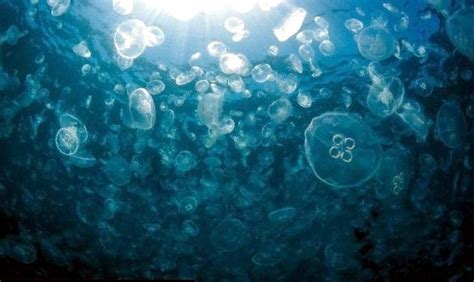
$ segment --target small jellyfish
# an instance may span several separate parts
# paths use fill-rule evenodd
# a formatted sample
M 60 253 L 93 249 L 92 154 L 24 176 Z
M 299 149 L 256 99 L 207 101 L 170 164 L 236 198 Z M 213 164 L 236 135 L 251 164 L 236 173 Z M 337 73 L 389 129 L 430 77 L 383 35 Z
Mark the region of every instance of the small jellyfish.
M 220 115 L 222 111 L 223 103 L 223 99 L 222 95 L 214 94 L 215 93 L 210 93 L 204 95 L 198 104 L 198 116 L 201 122 L 205 125 L 210 128 L 215 126 L 219 123 Z
M 239 249 L 245 244 L 247 240 L 249 235 L 246 227 L 240 220 L 231 218 L 232 219 L 226 219 L 218 224 L 214 229 L 211 234 L 210 239 L 212 244 L 215 248 L 220 250 L 224 252 L 231 252 L 235 251 Z
M 220 61 L 219 63 L 221 71 L 226 74 L 235 74 L 243 76 L 245 76 L 249 74 L 251 70 L 251 66 L 250 63 L 245 55 L 241 54 L 226 53 L 220 57 Z
M 199 234 L 200 230 L 199 227 L 194 221 L 190 220 L 185 220 L 182 225 L 183 232 L 187 235 L 191 237 L 195 237 Z
M 198 206 L 198 202 L 196 198 L 191 196 L 186 196 L 188 197 L 185 197 L 179 202 L 178 207 L 178 212 L 182 214 L 190 214 L 194 212 L 197 208 Z
M 450 16 L 446 22 L 446 31 L 450 40 L 455 47 L 464 55 L 470 60 L 474 62 L 474 39 L 472 35 L 474 31 L 474 6 L 467 6 L 464 8 L 462 8 L 457 11 L 451 16 Z
M 133 10 L 134 6 L 134 0 L 113 0 L 113 8 L 115 12 L 121 15 L 126 15 L 130 14 Z
M 239 18 L 234 16 L 231 17 L 227 18 L 224 23 L 224 25 L 225 29 L 231 33 L 239 33 L 243 31 L 245 27 L 244 21 Z
M 437 116 L 436 124 L 439 137 L 445 146 L 453 149 L 458 148 L 463 144 L 466 137 L 466 133 L 467 129 L 466 122 L 461 108 L 458 102 L 454 100 L 449 100 L 443 104 L 439 110 Z
M 118 186 L 122 186 L 128 184 L 130 180 L 131 175 L 131 171 L 130 164 L 126 159 L 119 155 L 117 155 L 112 157 L 108 160 L 104 162 L 104 165 L 102 169 L 105 174 L 110 181 L 112 183 Z
M 79 148 L 80 144 L 79 138 L 77 134 L 77 129 L 74 127 L 69 127 L 67 128 L 60 128 L 56 134 L 55 140 L 56 146 L 60 153 L 67 156 L 71 156 L 77 153 Z
M 296 209 L 293 207 L 287 207 L 276 210 L 275 210 L 269 213 L 267 217 L 272 222 L 286 222 L 291 220 L 296 214 Z
M 284 18 L 280 25 L 273 29 L 273 32 L 278 41 L 283 42 L 287 40 L 298 32 L 303 24 L 305 18 L 307 14 L 306 10 L 302 8 L 294 8 L 289 15 Z
M 329 112 L 314 118 L 305 131 L 305 150 L 308 161 L 315 175 L 323 182 L 329 185 L 340 188 L 358 186 L 368 180 L 373 176 L 379 165 L 381 156 L 381 148 L 379 144 L 375 142 L 373 134 L 371 130 L 362 120 L 359 116 L 353 114 L 334 112 Z
M 213 57 L 217 57 L 218 58 L 225 54 L 227 51 L 227 49 L 225 45 L 221 42 L 217 41 L 212 41 L 214 42 L 210 42 L 207 47 L 208 54 Z
M 147 90 L 143 88 L 139 88 L 132 92 L 129 96 L 129 109 L 132 121 L 133 121 L 133 127 L 144 130 L 148 130 L 153 128 L 155 121 L 156 117 L 156 113 L 155 106 L 153 99 Z
M 268 64 L 260 64 L 258 65 L 257 65 L 252 69 L 251 74 L 254 81 L 258 83 L 263 83 L 269 80 L 271 77 L 273 73 L 273 71 L 270 65 Z
M 114 38 L 114 43 L 117 51 L 120 56 L 126 59 L 134 59 L 140 56 L 145 50 L 147 46 L 147 41 L 148 29 L 146 25 L 140 20 L 133 19 L 131 20 L 127 20 L 121 23 L 116 30 Z
M 335 54 L 335 47 L 332 41 L 328 40 L 323 40 L 319 45 L 319 49 L 321 53 L 325 56 L 331 56 Z
M 405 91 L 404 86 L 400 79 L 395 77 L 393 77 L 384 80 L 378 85 L 374 83 L 369 89 L 369 92 L 367 96 L 367 105 L 370 111 L 374 114 L 381 117 L 386 117 L 394 113 L 399 109 L 403 102 Z
M 145 35 L 146 37 L 146 46 L 149 47 L 153 47 L 158 46 L 163 44 L 165 40 L 165 34 L 161 28 L 154 26 L 149 26 Z
M 405 191 L 406 191 L 409 181 L 409 174 L 410 170 L 409 163 L 409 156 L 407 152 L 400 148 L 392 148 L 383 153 L 380 165 L 374 178 L 381 184 L 376 187 L 376 195 L 382 199 L 387 198 L 391 195 L 398 195 Z
M 188 151 L 180 151 L 176 156 L 174 162 L 175 167 L 178 171 L 185 172 L 192 170 L 196 165 L 197 163 L 195 156 L 190 152 Z
M 288 99 L 282 98 L 281 99 L 274 101 L 268 108 L 267 112 L 270 117 L 274 122 L 278 124 L 281 123 L 290 117 L 293 111 L 293 107 L 291 103 Z
M 62 114 L 59 118 L 59 123 L 62 128 L 74 128 L 78 137 L 80 143 L 86 143 L 88 140 L 89 135 L 88 132 L 87 127 L 76 117 L 70 114 Z
M 373 61 L 382 61 L 392 56 L 395 52 L 396 41 L 394 37 L 386 28 L 382 26 L 374 25 L 375 26 L 370 26 L 362 30 L 359 34 L 357 38 L 357 43 L 360 54 L 367 59 Z

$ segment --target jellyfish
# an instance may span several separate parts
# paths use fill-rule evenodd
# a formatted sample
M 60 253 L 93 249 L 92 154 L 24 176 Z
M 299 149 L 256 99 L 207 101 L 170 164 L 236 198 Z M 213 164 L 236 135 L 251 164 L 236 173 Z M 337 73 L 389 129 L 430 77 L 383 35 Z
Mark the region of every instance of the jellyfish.
M 375 26 L 370 26 L 362 30 L 359 34 L 357 38 L 357 43 L 360 54 L 367 59 L 373 61 L 382 61 L 392 56 L 395 52 L 396 41 L 394 37 L 385 27 L 377 25 L 373 25 Z
M 222 95 L 212 93 L 204 95 L 198 104 L 198 116 L 201 122 L 209 128 L 218 125 L 223 105 L 223 99 Z
M 394 113 L 398 109 L 399 109 L 403 102 L 405 91 L 404 86 L 400 79 L 395 77 L 390 78 L 382 81 L 381 85 L 374 84 L 369 88 L 369 92 L 367 98 L 367 105 L 370 111 L 374 114 L 381 117 L 386 117 Z
M 146 89 L 140 88 L 132 92 L 129 96 L 129 109 L 132 121 L 132 127 L 140 129 L 147 130 L 151 129 L 154 125 L 156 117 L 156 113 L 155 106 L 153 99 Z
M 57 131 L 55 139 L 56 146 L 60 153 L 67 156 L 71 156 L 77 153 L 79 148 L 80 143 L 76 128 L 74 127 L 68 127 L 66 128 L 61 128 Z
M 324 183 L 337 188 L 354 187 L 359 185 L 372 178 L 380 163 L 381 155 L 381 147 L 374 139 L 373 133 L 358 115 L 339 112 L 328 112 L 313 119 L 305 131 L 305 150 L 306 156 L 311 168 L 318 179 Z
M 130 180 L 131 174 L 131 170 L 129 162 L 126 159 L 119 155 L 117 155 L 112 157 L 108 160 L 104 162 L 104 165 L 102 169 L 105 174 L 110 182 L 118 186 L 122 186 L 128 184 Z
M 187 151 L 180 151 L 176 156 L 174 162 L 175 167 L 178 171 L 185 172 L 189 171 L 195 167 L 197 163 L 195 157 L 191 152 Z
M 246 242 L 248 238 L 248 232 L 246 227 L 241 221 L 237 219 L 232 218 L 230 219 L 226 219 L 218 224 L 214 229 L 210 237 L 212 245 L 217 249 L 226 252 L 232 252 L 237 250 L 241 248 Z
M 267 113 L 274 122 L 278 124 L 281 123 L 286 120 L 290 117 L 293 111 L 293 107 L 291 103 L 288 99 L 282 98 L 281 99 L 274 101 L 268 108 Z
M 69 114 L 62 114 L 59 118 L 59 123 L 62 128 L 74 128 L 78 137 L 80 143 L 86 143 L 88 140 L 89 135 L 88 132 L 87 127 L 82 123 L 83 122 L 73 115 Z
M 474 6 L 469 6 L 456 11 L 453 15 L 449 17 L 446 23 L 446 29 L 448 37 L 454 46 L 464 55 L 470 60 L 474 63 L 474 38 L 471 36 L 474 32 Z
M 287 207 L 276 210 L 275 210 L 269 213 L 267 217 L 272 222 L 286 222 L 291 220 L 296 214 L 296 209 L 293 207 Z
M 397 196 L 406 191 L 409 181 L 409 174 L 410 170 L 409 163 L 409 154 L 401 148 L 393 148 L 384 152 L 380 165 L 376 173 L 375 178 L 380 184 L 376 189 L 377 196 L 382 199 L 387 198 L 391 195 Z
M 140 20 L 133 19 L 131 20 L 127 20 L 121 23 L 116 30 L 114 38 L 114 43 L 117 51 L 120 56 L 126 59 L 134 59 L 140 56 L 144 52 L 146 48 L 148 43 L 147 38 L 149 34 L 149 31 L 146 25 Z
M 454 100 L 449 100 L 443 104 L 439 110 L 437 116 L 436 124 L 439 137 L 443 144 L 449 148 L 453 149 L 458 148 L 462 145 L 466 137 L 466 122 L 462 111 L 460 106 L 458 102 Z

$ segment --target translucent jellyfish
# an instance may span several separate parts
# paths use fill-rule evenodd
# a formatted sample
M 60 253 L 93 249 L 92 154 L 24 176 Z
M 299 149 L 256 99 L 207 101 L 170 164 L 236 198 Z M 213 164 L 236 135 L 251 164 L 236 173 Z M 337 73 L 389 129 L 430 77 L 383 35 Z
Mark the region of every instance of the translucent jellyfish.
M 273 211 L 268 214 L 268 219 L 272 222 L 286 222 L 292 219 L 296 214 L 296 209 L 292 207 L 287 207 L 283 208 L 276 210 Z
M 37 259 L 37 252 L 35 247 L 30 242 L 24 241 L 15 240 L 8 242 L 8 248 L 7 252 L 8 256 L 18 262 L 25 264 L 30 264 L 36 261 Z
M 296 55 L 292 53 L 293 54 L 290 54 L 288 59 L 289 59 L 290 64 L 293 70 L 300 74 L 303 73 L 303 65 L 301 59 Z
M 280 25 L 273 29 L 273 32 L 276 38 L 281 42 L 283 42 L 287 40 L 298 32 L 303 24 L 305 18 L 307 14 L 306 10 L 302 8 L 295 8 L 283 21 Z
M 423 112 L 421 106 L 417 102 L 413 101 L 407 101 L 400 109 L 400 110 L 397 114 L 404 122 L 406 125 L 414 131 L 417 137 L 423 141 L 425 140 L 429 132 L 432 122 L 427 118 Z
M 303 108 L 309 108 L 312 106 L 313 100 L 312 96 L 310 93 L 306 92 L 300 92 L 297 96 L 297 103 Z
M 245 27 L 245 25 L 243 21 L 239 18 L 234 16 L 227 18 L 224 23 L 224 25 L 225 29 L 231 33 L 239 33 L 243 31 Z
M 192 71 L 184 71 L 186 72 L 182 72 L 177 76 L 175 81 L 178 86 L 186 85 L 187 84 L 191 82 L 196 78 L 196 74 Z
M 76 132 L 77 135 L 80 143 L 86 143 L 88 139 L 89 136 L 88 131 L 85 125 L 76 117 L 70 114 L 62 114 L 59 119 L 59 123 L 62 128 L 75 128 Z
M 305 152 L 309 163 L 315 175 L 323 182 L 329 185 L 340 188 L 357 186 L 368 180 L 373 176 L 379 165 L 381 156 L 381 148 L 379 144 L 375 142 L 373 134 L 370 128 L 364 123 L 360 117 L 354 114 L 333 112 L 329 112 L 313 119 L 305 132 Z
M 320 43 L 319 48 L 320 52 L 325 56 L 330 56 L 334 55 L 335 51 L 335 47 L 331 40 L 324 40 Z
M 60 128 L 57 133 L 55 139 L 56 146 L 60 153 L 67 156 L 71 156 L 77 153 L 79 148 L 80 144 L 79 138 L 77 134 L 77 129 L 74 127 L 68 127 L 66 128 Z
M 207 47 L 208 54 L 213 57 L 220 57 L 227 52 L 227 48 L 226 47 L 222 42 L 214 41 L 212 42 L 210 42 Z
M 189 236 L 191 237 L 195 237 L 199 234 L 200 230 L 199 227 L 194 221 L 190 220 L 185 220 L 182 225 L 183 232 Z
M 70 0 L 55 0 L 51 1 L 48 1 L 48 5 L 52 7 L 51 14 L 56 17 L 60 16 L 66 13 L 70 5 Z
M 165 34 L 161 28 L 154 26 L 149 26 L 148 28 L 147 26 L 146 39 L 146 46 L 149 47 L 153 47 L 158 46 L 163 44 L 165 40 Z
M 395 52 L 396 41 L 394 37 L 386 28 L 382 26 L 375 25 L 366 28 L 362 30 L 359 34 L 357 38 L 357 43 L 360 54 L 367 59 L 373 61 L 382 61 L 392 56 Z
M 83 41 L 81 41 L 81 42 L 73 47 L 73 50 L 75 54 L 86 59 L 91 57 L 91 52 L 88 47 L 87 42 Z
M 252 69 L 251 74 L 254 81 L 258 83 L 263 83 L 267 81 L 271 78 L 273 72 L 271 66 L 268 64 L 261 64 L 257 65 Z
M 384 117 L 388 116 L 392 114 L 399 109 L 403 102 L 404 97 L 405 93 L 405 89 L 403 84 L 399 78 L 392 77 L 384 80 L 380 85 L 374 84 L 369 88 L 369 92 L 367 96 L 367 105 L 370 111 L 377 116 Z
M 105 174 L 110 181 L 114 184 L 118 186 L 122 186 L 128 184 L 130 180 L 131 174 L 130 163 L 126 159 L 119 155 L 117 155 L 112 157 L 108 160 L 104 162 L 104 165 L 102 169 Z
M 178 171 L 185 172 L 189 171 L 195 167 L 197 163 L 195 156 L 190 152 L 188 151 L 180 151 L 176 156 L 174 162 L 175 167 Z
M 453 45 L 463 54 L 470 60 L 474 62 L 474 39 L 472 35 L 474 32 L 474 6 L 468 6 L 457 11 L 450 17 L 448 19 L 446 23 L 446 30 L 449 38 Z
M 220 115 L 222 111 L 223 99 L 222 95 L 211 93 L 208 94 L 204 95 L 198 104 L 198 116 L 201 122 L 208 127 L 212 127 L 218 124 L 219 122 Z
M 379 198 L 386 198 L 392 195 L 398 195 L 406 190 L 409 182 L 409 175 L 410 171 L 409 162 L 409 155 L 405 150 L 398 148 L 390 149 L 383 153 L 383 156 L 379 167 L 374 178 L 381 184 L 376 187 L 376 193 Z
M 232 252 L 237 250 L 241 248 L 246 242 L 248 238 L 248 232 L 246 227 L 240 220 L 236 219 L 226 219 L 218 224 L 214 229 L 210 237 L 211 242 L 214 247 L 222 251 L 227 252 Z
M 113 8 L 115 12 L 121 15 L 126 15 L 130 14 L 133 10 L 134 6 L 134 0 L 113 0 Z
M 146 89 L 142 88 L 138 88 L 129 95 L 129 109 L 133 123 L 132 127 L 140 129 L 147 130 L 151 129 L 154 125 L 156 117 L 156 113 L 155 106 L 153 99 Z
M 454 100 L 449 100 L 442 105 L 438 112 L 436 124 L 439 137 L 443 144 L 448 147 L 453 149 L 458 148 L 463 144 L 466 137 L 466 133 L 467 129 L 466 122 L 461 108 L 458 102 Z
M 246 56 L 242 54 L 238 54 L 226 53 L 220 57 L 220 63 L 219 63 L 221 71 L 226 74 L 237 74 L 243 76 L 245 76 L 249 74 L 251 69 L 251 66 Z
M 180 200 L 179 204 L 178 205 L 178 209 L 179 213 L 184 214 L 190 214 L 194 212 L 197 208 L 198 206 L 198 202 L 196 198 L 191 196 L 187 196 Z
M 157 79 L 150 81 L 147 85 L 147 89 L 151 95 L 157 95 L 161 93 L 165 90 L 166 86 L 163 81 Z
M 127 59 L 134 59 L 140 56 L 145 50 L 147 46 L 147 41 L 148 29 L 146 25 L 140 20 L 133 19 L 131 20 L 127 20 L 121 23 L 116 30 L 114 38 L 114 43 L 117 51 L 120 56 Z
M 345 21 L 345 28 L 354 33 L 358 33 L 360 31 L 364 28 L 364 25 L 360 20 L 352 18 Z
M 281 99 L 274 101 L 268 108 L 267 112 L 270 117 L 274 122 L 278 124 L 281 123 L 290 117 L 293 111 L 293 107 L 291 103 L 288 99 L 282 98 Z

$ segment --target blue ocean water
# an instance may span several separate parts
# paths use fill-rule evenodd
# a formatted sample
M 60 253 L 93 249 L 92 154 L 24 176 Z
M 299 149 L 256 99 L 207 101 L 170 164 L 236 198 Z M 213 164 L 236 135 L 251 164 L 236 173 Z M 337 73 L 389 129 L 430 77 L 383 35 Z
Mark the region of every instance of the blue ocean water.
M 207 281 L 332 280 L 430 280 L 471 281 L 473 276 L 473 154 L 472 150 L 474 110 L 473 81 L 474 40 L 472 36 L 474 10 L 472 1 L 278 0 L 213 1 L 159 0 L 0 0 L 0 278 L 54 278 L 191 279 Z

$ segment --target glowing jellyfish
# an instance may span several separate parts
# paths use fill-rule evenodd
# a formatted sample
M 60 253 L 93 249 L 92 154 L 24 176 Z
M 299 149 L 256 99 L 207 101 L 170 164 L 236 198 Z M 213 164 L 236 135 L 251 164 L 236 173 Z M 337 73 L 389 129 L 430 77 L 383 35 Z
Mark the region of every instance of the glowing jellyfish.
M 154 26 L 149 26 L 151 27 L 147 27 L 147 30 L 145 38 L 146 38 L 146 46 L 149 47 L 153 47 L 158 46 L 164 43 L 165 39 L 165 35 L 162 29 L 158 27 Z
M 140 88 L 132 92 L 129 97 L 129 107 L 131 118 L 133 122 L 132 127 L 140 129 L 147 130 L 151 129 L 154 125 L 156 117 L 156 112 L 155 105 L 153 99 L 146 89 Z
M 201 122 L 208 127 L 216 126 L 219 122 L 220 115 L 222 111 L 223 103 L 223 97 L 224 96 L 212 93 L 204 95 L 198 104 L 198 116 Z
M 80 145 L 79 136 L 78 138 L 77 129 L 74 127 L 68 127 L 66 128 L 60 128 L 56 134 L 55 140 L 56 146 L 60 153 L 67 156 L 71 156 L 77 153 L 78 150 Z
M 449 38 L 452 43 L 458 50 L 472 61 L 474 62 L 474 40 L 473 36 L 474 30 L 474 6 L 470 6 L 461 9 L 457 11 L 450 17 L 448 19 L 446 23 L 446 30 Z
M 226 53 L 220 57 L 220 61 L 219 63 L 221 71 L 226 74 L 235 74 L 243 76 L 245 76 L 249 74 L 251 70 L 251 66 L 246 56 L 242 54 L 238 54 Z
M 376 193 L 379 198 L 387 198 L 392 195 L 396 196 L 406 191 L 409 181 L 409 174 L 410 170 L 409 163 L 409 156 L 407 152 L 400 148 L 394 148 L 384 152 L 380 165 L 374 178 L 381 184 L 376 187 Z
M 147 26 L 140 20 L 133 19 L 131 20 L 127 20 L 121 23 L 116 30 L 114 38 L 114 43 L 117 51 L 120 56 L 127 59 L 134 59 L 140 56 L 145 50 L 147 46 L 148 41 L 147 40 L 149 33 Z
M 359 116 L 352 114 L 333 112 L 329 112 L 314 118 L 305 131 L 305 152 L 309 163 L 315 175 L 323 182 L 329 185 L 340 188 L 357 186 L 368 180 L 373 176 L 379 165 L 381 156 L 381 148 L 379 144 L 375 142 L 372 131 L 362 120 Z
M 236 219 L 226 219 L 218 224 L 216 228 L 212 232 L 210 239 L 213 246 L 218 249 L 225 252 L 230 252 L 235 251 L 241 248 L 245 243 L 248 238 L 248 232 L 246 227 L 240 220 Z
M 385 27 L 376 25 L 377 26 L 371 26 L 364 29 L 360 32 L 357 38 L 357 43 L 360 54 L 367 59 L 373 61 L 382 61 L 392 56 L 395 52 L 396 41 L 394 37 Z
M 370 111 L 374 114 L 381 117 L 385 117 L 390 115 L 394 113 L 402 104 L 404 99 L 405 89 L 403 84 L 399 78 L 391 77 L 391 78 L 384 80 L 378 85 L 374 83 L 369 89 L 369 92 L 367 96 L 367 105 Z
M 458 102 L 453 100 L 449 100 L 442 105 L 438 112 L 436 122 L 438 134 L 440 139 L 443 143 L 446 146 L 453 149 L 460 147 L 463 144 L 466 137 L 466 122 L 461 108 Z

